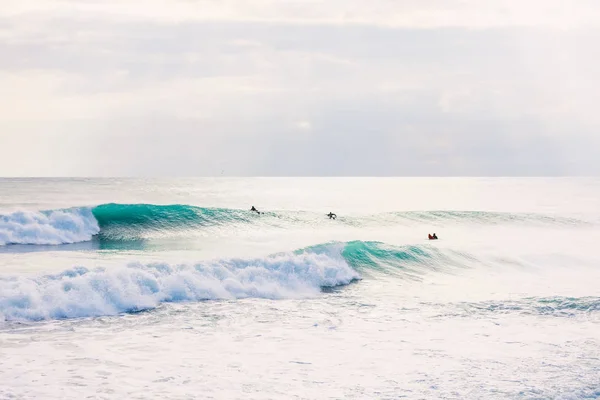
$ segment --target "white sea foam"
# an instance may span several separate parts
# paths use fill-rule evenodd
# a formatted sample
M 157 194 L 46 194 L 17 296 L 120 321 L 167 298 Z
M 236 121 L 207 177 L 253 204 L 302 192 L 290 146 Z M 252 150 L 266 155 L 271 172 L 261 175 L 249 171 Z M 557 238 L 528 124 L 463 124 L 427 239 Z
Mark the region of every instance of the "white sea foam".
M 52 245 L 82 242 L 91 240 L 93 235 L 98 234 L 100 230 L 97 222 L 89 208 L 75 208 L 66 210 L 57 210 L 45 212 L 27 211 L 18 211 L 4 215 L 0 215 L 0 245 L 15 244 L 25 244 Z
M 254 260 L 223 260 L 193 265 L 172 265 L 161 263 L 148 265 L 133 264 L 123 267 L 90 270 L 83 267 L 74 268 L 55 275 L 48 275 L 32 278 L 20 276 L 0 278 L 0 320 L 38 320 L 110 315 L 153 308 L 164 302 L 173 302 L 247 298 L 251 297 L 272 299 L 309 297 L 318 294 L 321 288 L 347 284 L 360 277 L 341 257 L 333 257 L 321 254 L 304 253 L 300 254 L 285 254 Z

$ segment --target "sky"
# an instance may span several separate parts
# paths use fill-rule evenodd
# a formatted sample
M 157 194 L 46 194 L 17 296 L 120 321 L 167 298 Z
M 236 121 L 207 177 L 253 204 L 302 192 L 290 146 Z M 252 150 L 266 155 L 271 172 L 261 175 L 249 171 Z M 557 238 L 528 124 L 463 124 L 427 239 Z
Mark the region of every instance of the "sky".
M 596 0 L 227 0 L 3 0 L 0 9 L 0 176 L 527 176 L 600 175 L 600 3 Z

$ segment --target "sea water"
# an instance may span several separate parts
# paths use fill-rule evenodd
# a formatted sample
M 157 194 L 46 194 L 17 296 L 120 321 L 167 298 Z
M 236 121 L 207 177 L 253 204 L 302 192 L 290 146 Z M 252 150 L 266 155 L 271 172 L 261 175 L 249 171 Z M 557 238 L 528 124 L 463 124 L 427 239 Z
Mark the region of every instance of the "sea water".
M 0 179 L 0 398 L 33 399 L 317 399 L 362 398 L 393 399 L 597 399 L 600 392 L 600 179 L 587 178 L 443 178 L 338 178 L 268 178 L 232 179 Z M 440 240 L 428 241 L 428 234 L 435 232 Z M 326 217 L 329 211 L 337 214 L 335 221 Z M 262 213 L 249 212 L 252 205 Z

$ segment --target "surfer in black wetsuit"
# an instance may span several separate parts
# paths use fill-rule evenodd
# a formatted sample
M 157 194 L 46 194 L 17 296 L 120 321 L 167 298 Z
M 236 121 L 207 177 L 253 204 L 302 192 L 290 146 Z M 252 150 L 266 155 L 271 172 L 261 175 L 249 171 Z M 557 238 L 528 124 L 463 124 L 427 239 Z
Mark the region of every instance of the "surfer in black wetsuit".
M 334 219 L 334 221 L 337 217 L 336 214 L 335 214 L 331 212 L 328 214 L 326 215 L 330 218 L 328 219 Z
M 260 214 L 260 212 L 253 206 L 252 206 L 250 211 L 257 212 L 255 213 Z

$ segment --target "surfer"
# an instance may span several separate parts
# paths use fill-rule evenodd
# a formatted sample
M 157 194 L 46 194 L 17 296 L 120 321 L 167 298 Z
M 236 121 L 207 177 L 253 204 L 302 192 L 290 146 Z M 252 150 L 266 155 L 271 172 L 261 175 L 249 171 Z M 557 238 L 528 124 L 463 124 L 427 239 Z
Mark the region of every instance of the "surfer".
M 429 240 L 437 240 L 438 238 L 436 234 L 434 233 L 433 235 L 429 234 L 428 235 Z
M 331 212 L 328 214 L 326 215 L 330 218 L 328 219 L 334 219 L 334 221 L 337 217 L 337 215 Z
M 260 214 L 260 212 L 253 206 L 252 206 L 250 211 L 257 212 L 255 213 Z

